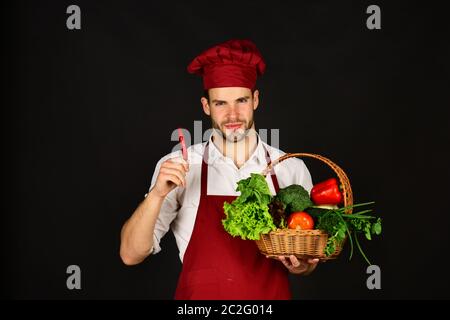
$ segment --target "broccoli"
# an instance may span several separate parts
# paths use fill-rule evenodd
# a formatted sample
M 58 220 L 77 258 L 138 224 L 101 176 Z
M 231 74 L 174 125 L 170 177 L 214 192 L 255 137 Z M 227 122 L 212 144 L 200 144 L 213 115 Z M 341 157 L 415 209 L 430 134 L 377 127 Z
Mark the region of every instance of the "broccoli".
M 284 204 L 286 212 L 289 213 L 303 211 L 307 208 L 313 205 L 312 201 L 310 199 L 309 194 L 303 187 L 299 185 L 294 184 L 284 188 L 280 189 L 277 195 L 276 194 L 276 199 L 280 201 Z

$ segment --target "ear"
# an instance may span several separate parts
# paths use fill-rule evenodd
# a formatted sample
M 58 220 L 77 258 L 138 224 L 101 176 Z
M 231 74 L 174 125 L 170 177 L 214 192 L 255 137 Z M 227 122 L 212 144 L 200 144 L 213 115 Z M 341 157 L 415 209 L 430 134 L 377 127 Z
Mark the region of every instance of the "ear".
M 253 94 L 253 109 L 256 110 L 259 104 L 259 91 L 257 90 L 255 90 Z
M 210 115 L 210 109 L 208 101 L 205 97 L 202 97 L 201 99 L 201 103 L 204 111 L 209 117 Z

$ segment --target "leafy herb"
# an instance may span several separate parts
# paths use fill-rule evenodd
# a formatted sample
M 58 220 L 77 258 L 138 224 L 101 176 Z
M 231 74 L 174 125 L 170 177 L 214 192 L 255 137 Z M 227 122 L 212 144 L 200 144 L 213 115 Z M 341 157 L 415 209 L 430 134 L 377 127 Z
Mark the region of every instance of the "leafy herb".
M 280 201 L 284 204 L 286 212 L 289 213 L 303 211 L 307 208 L 312 206 L 313 204 L 310 198 L 308 192 L 300 185 L 294 184 L 279 190 L 278 195 L 277 193 L 276 199 Z
M 369 203 L 359 204 L 342 208 L 328 210 L 320 216 L 319 215 L 317 228 L 328 233 L 329 237 L 325 249 L 325 254 L 328 256 L 334 253 L 338 244 L 341 245 L 345 238 L 346 234 L 349 236 L 350 246 L 350 259 L 352 258 L 353 252 L 353 238 L 361 254 L 369 265 L 371 264 L 360 246 L 358 239 L 358 235 L 361 233 L 365 234 L 366 239 L 371 240 L 372 236 L 381 234 L 381 219 L 367 214 L 373 211 L 370 209 L 351 214 L 345 214 L 345 211 L 350 208 L 364 206 L 374 203 L 372 202 Z
M 271 214 L 274 223 L 277 228 L 286 228 L 287 226 L 286 222 L 287 216 L 287 215 L 285 211 L 284 206 L 282 202 L 274 198 L 270 204 L 269 202 L 269 213 Z
M 238 236 L 243 239 L 260 240 L 260 234 L 264 234 L 268 233 L 276 228 L 269 210 L 268 204 L 272 201 L 272 196 L 264 176 L 252 173 L 250 177 L 238 182 L 238 186 L 236 190 L 242 193 L 231 203 L 224 202 L 224 211 L 227 217 L 221 221 L 226 231 L 233 236 Z
M 336 210 L 329 210 L 320 217 L 319 216 L 317 228 L 324 231 L 328 233 L 329 237 L 325 249 L 325 254 L 328 256 L 334 253 L 336 249 L 336 245 L 342 243 L 345 238 L 347 230 L 347 225 L 340 215 Z

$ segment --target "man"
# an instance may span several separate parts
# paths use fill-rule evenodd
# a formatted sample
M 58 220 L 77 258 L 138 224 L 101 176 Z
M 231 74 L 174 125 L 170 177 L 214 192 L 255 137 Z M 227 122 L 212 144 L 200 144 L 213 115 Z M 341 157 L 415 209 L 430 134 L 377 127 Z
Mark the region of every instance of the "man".
M 207 50 L 195 58 L 188 67 L 188 71 L 203 76 L 205 96 L 200 99 L 204 112 L 211 117 L 213 131 L 208 141 L 188 147 L 188 163 L 180 158 L 180 152 L 174 152 L 162 158 L 157 164 L 149 192 L 122 229 L 120 254 L 124 264 L 131 265 L 139 263 L 149 255 L 160 251 L 159 241 L 171 227 L 174 233 L 183 265 L 175 296 L 176 299 L 291 299 L 287 273 L 307 275 L 311 273 L 318 263 L 317 259 L 299 260 L 294 256 L 269 259 L 262 255 L 253 241 L 234 238 L 225 231 L 221 223 L 224 218 L 223 205 L 224 201 L 230 202 L 237 197 L 236 187 L 239 180 L 246 178 L 253 172 L 260 173 L 270 161 L 278 158 L 283 152 L 264 143 L 256 134 L 253 114 L 259 103 L 259 91 L 254 89 L 257 77 L 265 72 L 265 63 L 256 46 L 248 40 L 230 40 Z M 312 187 L 311 177 L 302 160 L 293 158 L 274 166 L 274 172 L 266 177 L 273 195 L 282 187 L 298 183 L 309 191 Z

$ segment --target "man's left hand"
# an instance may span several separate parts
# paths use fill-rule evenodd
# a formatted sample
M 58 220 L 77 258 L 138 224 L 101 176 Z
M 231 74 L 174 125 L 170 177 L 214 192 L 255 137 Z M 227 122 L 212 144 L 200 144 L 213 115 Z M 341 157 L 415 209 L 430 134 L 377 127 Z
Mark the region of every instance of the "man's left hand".
M 304 275 L 308 275 L 313 272 L 315 268 L 316 268 L 319 261 L 319 259 L 299 259 L 295 256 L 293 255 L 288 256 L 290 257 L 280 256 L 278 258 L 284 265 L 289 271 L 289 272 L 293 274 Z

